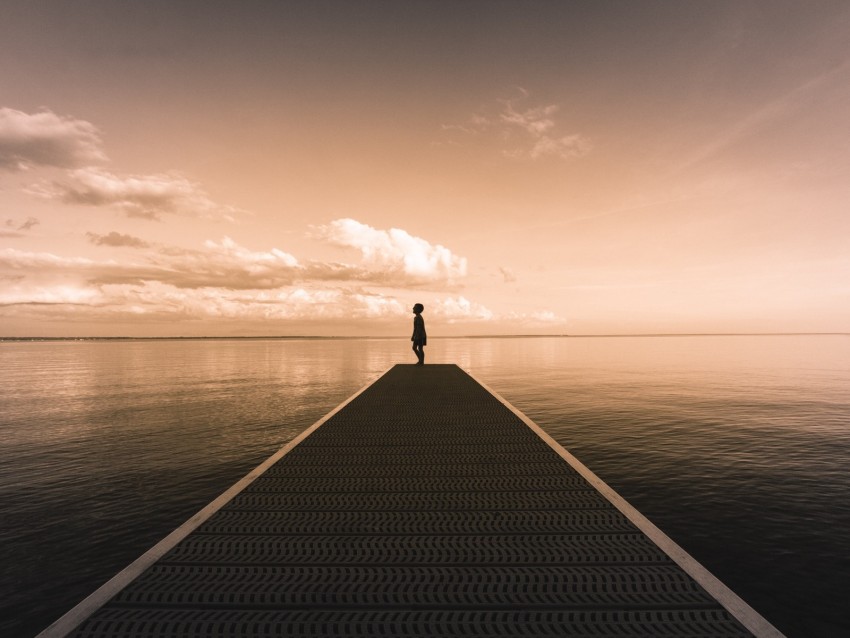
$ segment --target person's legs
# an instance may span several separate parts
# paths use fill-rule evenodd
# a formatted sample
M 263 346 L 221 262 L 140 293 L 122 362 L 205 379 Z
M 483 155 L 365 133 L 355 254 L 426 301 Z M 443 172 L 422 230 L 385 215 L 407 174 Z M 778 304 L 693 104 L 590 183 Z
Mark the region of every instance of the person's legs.
M 424 365 L 424 350 L 422 345 L 418 343 L 414 343 L 412 348 L 418 360 L 418 365 Z

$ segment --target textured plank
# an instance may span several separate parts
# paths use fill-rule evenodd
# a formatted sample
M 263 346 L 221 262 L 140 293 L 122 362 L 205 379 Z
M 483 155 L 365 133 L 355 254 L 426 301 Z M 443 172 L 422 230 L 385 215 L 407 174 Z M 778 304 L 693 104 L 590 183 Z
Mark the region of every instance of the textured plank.
M 232 497 L 73 631 L 78 637 L 125 636 L 677 636 L 733 637 L 753 635 L 665 552 L 499 399 L 455 365 L 395 366 Z

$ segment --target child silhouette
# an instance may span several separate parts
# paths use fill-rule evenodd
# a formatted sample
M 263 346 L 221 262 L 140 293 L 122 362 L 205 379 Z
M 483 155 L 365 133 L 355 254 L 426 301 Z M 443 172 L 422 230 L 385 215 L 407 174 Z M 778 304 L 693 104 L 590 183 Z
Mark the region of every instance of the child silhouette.
M 411 338 L 413 344 L 412 348 L 417 357 L 418 361 L 417 365 L 424 365 L 425 354 L 424 353 L 424 346 L 427 345 L 427 338 L 424 321 L 421 314 L 424 310 L 424 306 L 420 303 L 416 303 L 412 310 L 415 315 L 413 323 L 414 327 L 413 334 Z

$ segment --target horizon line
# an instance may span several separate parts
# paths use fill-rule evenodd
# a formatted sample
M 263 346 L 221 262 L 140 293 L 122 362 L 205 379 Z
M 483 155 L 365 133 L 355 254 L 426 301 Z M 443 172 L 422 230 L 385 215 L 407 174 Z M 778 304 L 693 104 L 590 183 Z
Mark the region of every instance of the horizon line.
M 163 340 L 338 340 L 372 339 L 377 340 L 409 340 L 403 336 L 386 336 L 366 335 L 354 336 L 332 335 L 261 335 L 257 336 L 243 335 L 218 336 L 214 335 L 188 336 L 171 335 L 173 336 L 63 336 L 0 336 L 0 342 L 29 341 L 90 341 Z M 599 333 L 577 334 L 558 333 L 548 334 L 503 334 L 481 335 L 449 335 L 437 337 L 437 339 L 481 339 L 492 338 L 499 339 L 522 338 L 613 338 L 638 337 L 642 338 L 673 337 L 712 337 L 735 336 L 850 336 L 850 332 L 708 332 L 704 333 Z

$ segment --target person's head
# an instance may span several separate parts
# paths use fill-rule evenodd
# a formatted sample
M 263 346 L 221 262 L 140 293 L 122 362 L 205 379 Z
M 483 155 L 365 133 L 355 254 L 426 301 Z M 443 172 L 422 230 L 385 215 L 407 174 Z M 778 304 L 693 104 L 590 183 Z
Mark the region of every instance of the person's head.
M 420 303 L 416 303 L 413 307 L 413 311 L 415 314 L 419 314 L 423 312 L 424 310 L 424 306 Z

